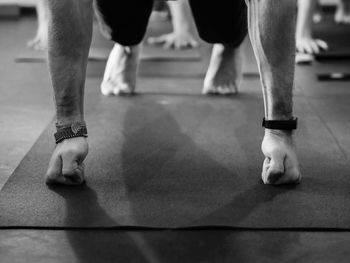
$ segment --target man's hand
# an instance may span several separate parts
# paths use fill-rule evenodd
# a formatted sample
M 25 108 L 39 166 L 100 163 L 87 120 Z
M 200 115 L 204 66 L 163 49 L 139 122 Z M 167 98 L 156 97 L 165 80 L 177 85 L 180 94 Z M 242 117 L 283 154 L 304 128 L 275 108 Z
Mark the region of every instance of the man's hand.
M 262 179 L 265 184 L 298 184 L 301 180 L 301 175 L 299 170 L 299 166 L 291 133 L 277 130 L 266 130 L 264 138 L 262 144 L 262 151 L 265 156 L 265 160 L 263 166 L 262 175 Z
M 82 184 L 84 181 L 84 166 L 83 162 L 87 155 L 89 147 L 87 141 L 86 137 L 75 137 L 77 138 L 66 139 L 56 145 L 56 147 L 52 155 L 50 160 L 48 169 L 45 177 L 46 183 L 51 184 L 78 185 Z
M 159 44 L 163 44 L 164 49 L 177 49 L 194 48 L 198 47 L 198 43 L 195 39 L 192 34 L 188 32 L 184 32 L 178 33 L 173 32 L 168 34 L 162 35 L 158 37 L 151 37 L 148 39 L 148 43 L 154 45 Z

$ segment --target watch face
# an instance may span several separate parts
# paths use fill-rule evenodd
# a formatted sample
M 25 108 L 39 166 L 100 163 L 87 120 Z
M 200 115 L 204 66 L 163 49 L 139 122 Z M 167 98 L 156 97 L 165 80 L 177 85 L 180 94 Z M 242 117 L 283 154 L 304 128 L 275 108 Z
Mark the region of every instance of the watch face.
M 71 129 L 74 134 L 77 134 L 84 126 L 83 124 L 79 123 L 74 123 L 71 125 Z

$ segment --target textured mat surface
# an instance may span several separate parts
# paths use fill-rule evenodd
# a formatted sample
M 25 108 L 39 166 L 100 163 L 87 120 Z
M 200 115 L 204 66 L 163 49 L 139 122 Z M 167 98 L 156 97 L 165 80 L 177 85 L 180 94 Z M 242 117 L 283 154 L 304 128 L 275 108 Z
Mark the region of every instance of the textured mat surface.
M 24 262 L 28 263 L 47 262 L 54 263 L 69 262 L 100 263 L 121 262 L 138 262 L 142 263 L 157 262 L 182 263 L 205 262 L 218 262 L 225 263 L 238 262 L 253 263 L 257 262 L 261 263 L 312 262 L 327 262 L 348 263 L 350 258 L 349 244 L 350 232 L 316 232 L 282 231 L 245 231 L 225 230 L 145 231 L 93 230 L 69 230 L 65 231 L 39 230 L 1 230 L 0 241 L 0 253 L 2 262 Z
M 233 98 L 214 98 L 197 95 L 202 81 L 184 79 L 156 81 L 152 79 L 140 79 L 140 94 L 131 98 L 107 98 L 99 96 L 96 79 L 87 82 L 87 119 L 89 127 L 91 151 L 86 161 L 87 186 L 75 188 L 57 187 L 50 189 L 43 183 L 43 177 L 53 146 L 52 125 L 44 132 L 11 177 L 0 193 L 0 226 L 5 227 L 17 226 L 36 227 L 112 227 L 135 226 L 156 227 L 225 226 L 255 228 L 350 228 L 350 191 L 349 164 L 331 135 L 311 109 L 307 101 L 297 92 L 295 102 L 296 113 L 301 117 L 300 129 L 297 134 L 300 158 L 304 180 L 301 185 L 294 187 L 275 187 L 261 185 L 260 171 L 263 158 L 260 152 L 262 103 L 258 80 L 246 80 L 242 88 L 245 93 Z

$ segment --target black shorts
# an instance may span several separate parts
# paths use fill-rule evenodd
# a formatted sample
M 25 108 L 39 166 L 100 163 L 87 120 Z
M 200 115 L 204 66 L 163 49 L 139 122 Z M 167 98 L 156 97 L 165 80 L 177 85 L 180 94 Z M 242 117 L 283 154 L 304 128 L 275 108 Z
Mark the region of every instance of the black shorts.
M 247 8 L 244 0 L 218 0 L 214 1 L 194 0 L 189 0 L 193 15 L 200 37 L 205 41 L 211 43 L 220 43 L 229 44 L 236 47 L 240 45 L 244 39 L 247 33 Z M 95 9 L 103 32 L 106 37 L 122 45 L 128 46 L 139 44 L 144 37 L 153 5 L 153 0 L 145 0 L 133 1 L 125 0 L 121 1 L 117 0 L 95 0 Z

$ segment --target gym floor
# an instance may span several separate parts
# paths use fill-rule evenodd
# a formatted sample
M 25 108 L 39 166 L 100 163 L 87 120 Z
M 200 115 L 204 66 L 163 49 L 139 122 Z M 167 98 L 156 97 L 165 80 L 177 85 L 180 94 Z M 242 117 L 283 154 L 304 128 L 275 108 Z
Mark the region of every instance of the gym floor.
M 315 230 L 309 231 L 304 229 L 284 230 L 225 229 L 189 230 L 148 230 L 132 229 L 128 230 L 112 229 L 80 229 L 63 230 L 44 228 L 40 229 L 0 229 L 0 263 L 25 262 L 146 262 L 350 262 L 350 232 L 346 231 Z M 0 189 L 4 185 L 14 170 L 53 118 L 54 111 L 50 83 L 46 63 L 15 63 L 13 58 L 25 48 L 25 44 L 35 33 L 35 18 L 26 17 L 19 20 L 0 22 L 0 56 L 1 60 L 0 71 L 1 80 L 0 89 Z M 344 81 L 322 82 L 317 81 L 316 73 L 349 71 L 350 61 L 316 63 L 312 66 L 297 66 L 295 96 L 304 100 L 309 105 L 308 109 L 332 139 L 333 145 L 346 161 L 350 159 L 350 95 L 349 82 Z M 96 34 L 94 42 L 98 47 L 106 44 Z M 194 80 L 192 85 L 200 92 L 200 80 Z

